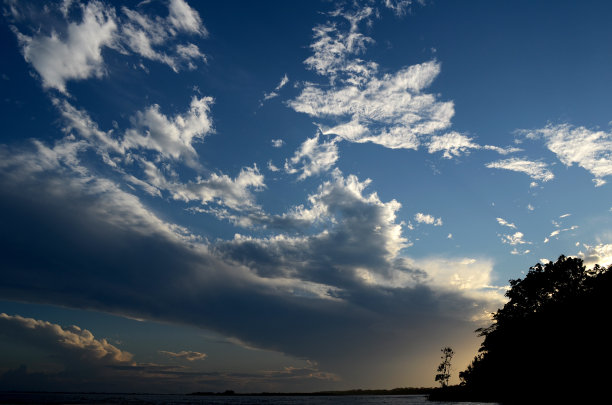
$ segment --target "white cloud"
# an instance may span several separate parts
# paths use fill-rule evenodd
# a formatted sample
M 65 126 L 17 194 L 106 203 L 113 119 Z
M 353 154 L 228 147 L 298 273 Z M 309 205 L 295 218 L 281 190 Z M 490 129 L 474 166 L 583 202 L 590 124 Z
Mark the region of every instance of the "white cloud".
M 567 214 L 560 215 L 559 218 L 565 218 L 571 216 L 571 214 L 569 213 L 565 213 Z
M 197 45 L 190 43 L 187 44 L 178 44 L 176 47 L 176 52 L 179 57 L 184 60 L 196 60 L 200 59 L 204 62 L 207 62 L 207 56 L 201 52 Z
M 525 173 L 526 174 L 535 180 L 546 182 L 554 179 L 554 175 L 547 167 L 546 163 L 541 162 L 537 162 L 516 158 L 510 158 L 508 159 L 502 160 L 486 164 L 486 167 L 490 168 L 501 169 Z
M 506 154 L 520 151 L 520 149 L 512 147 L 504 148 L 488 145 L 480 145 L 473 142 L 473 139 L 455 131 L 453 131 L 442 135 L 435 135 L 430 138 L 428 145 L 428 153 L 434 153 L 443 151 L 443 158 L 450 159 L 469 153 L 470 148 L 480 150 L 480 149 L 493 150 L 501 154 Z
M 66 94 L 65 83 L 69 80 L 82 80 L 93 76 L 102 77 L 105 73 L 102 55 L 102 47 L 112 47 L 116 40 L 117 25 L 115 11 L 111 8 L 107 8 L 101 3 L 97 1 L 92 1 L 82 7 L 83 17 L 80 23 L 72 22 L 68 24 L 65 39 L 53 31 L 49 37 L 43 34 L 37 34 L 32 37 L 22 34 L 15 30 L 22 48 L 25 60 L 33 66 L 41 77 L 44 88 L 54 88 Z
M 560 233 L 569 231 L 574 230 L 579 228 L 580 227 L 576 225 L 570 226 L 572 227 L 561 229 L 557 229 L 551 232 L 545 243 L 547 242 L 549 238 L 558 236 Z M 554 224 L 558 227 L 559 225 Z
M 264 93 L 264 97 L 263 101 L 265 101 L 279 96 L 279 95 L 278 91 L 284 87 L 289 81 L 287 74 L 285 74 L 281 79 L 279 83 L 275 88 L 274 91 L 272 91 L 268 93 Z M 263 102 L 260 102 L 260 106 L 263 105 Z
M 319 133 L 312 138 L 308 138 L 299 148 L 290 159 L 285 162 L 285 170 L 289 173 L 296 173 L 301 172 L 298 179 L 302 180 L 310 176 L 316 175 L 329 170 L 335 163 L 338 159 L 338 149 L 336 144 L 337 140 L 335 139 L 319 142 Z
M 420 137 L 426 137 L 449 126 L 454 112 L 453 102 L 439 102 L 434 95 L 422 93 L 423 89 L 430 85 L 440 71 L 440 63 L 433 61 L 402 68 L 398 72 L 377 75 L 377 63 L 364 61 L 356 57 L 374 40 L 359 33 L 359 24 L 373 15 L 374 11 L 370 6 L 351 12 L 338 10 L 329 16 L 343 18 L 339 23 L 329 23 L 315 27 L 314 41 L 311 45 L 314 54 L 305 61 L 306 66 L 320 74 L 328 77 L 331 85 L 324 88 L 311 83 L 306 83 L 300 95 L 287 103 L 292 109 L 320 119 L 318 125 L 324 134 L 336 135 L 351 142 L 372 142 L 390 148 L 416 149 L 421 143 Z M 347 21 L 349 26 L 347 30 L 341 28 Z
M 440 218 L 436 218 L 433 216 L 429 214 L 425 214 L 418 212 L 420 213 L 415 214 L 414 216 L 414 220 L 418 223 L 422 223 L 437 226 L 442 226 L 443 224 L 442 219 Z
M 402 234 L 402 225 L 395 222 L 396 214 L 401 205 L 394 200 L 383 204 L 375 193 L 368 195 L 362 194 L 370 181 L 360 182 L 356 176 L 351 175 L 345 178 L 336 168 L 332 174 L 333 180 L 324 182 L 315 194 L 309 196 L 310 208 L 300 206 L 289 212 L 285 220 L 292 220 L 301 227 L 302 232 L 310 236 L 295 236 L 279 235 L 267 238 L 256 238 L 238 235 L 234 241 L 222 244 L 218 247 L 234 258 L 241 257 L 246 251 L 268 259 L 254 267 L 254 272 L 280 274 L 287 276 L 299 274 L 307 280 L 328 285 L 334 285 L 344 279 L 357 277 L 370 283 L 375 280 L 382 283 L 395 272 L 395 276 L 414 283 L 414 274 L 410 272 L 403 274 L 401 263 L 393 263 L 400 251 L 409 244 Z M 307 231 L 317 224 L 324 224 L 323 230 L 313 234 Z
M 277 172 L 281 170 L 281 169 L 273 164 L 271 160 L 269 162 L 268 160 L 267 166 L 268 170 L 272 171 L 273 172 Z
M 600 178 L 594 178 L 592 180 L 595 185 L 595 187 L 600 187 L 606 184 L 607 182 L 607 181 Z
M 498 217 L 496 219 L 499 225 L 506 226 L 511 228 L 516 229 L 516 226 L 512 223 L 507 222 L 507 221 L 502 218 Z
M 403 16 L 409 8 L 412 3 L 412 0 L 384 0 L 384 6 L 392 10 L 397 16 Z M 418 2 L 422 3 L 425 1 L 421 0 Z
M 48 34 L 41 30 L 34 31 L 31 36 L 22 33 L 16 27 L 12 27 L 18 38 L 25 60 L 31 64 L 40 76 L 45 88 L 53 88 L 67 95 L 66 84 L 69 80 L 81 80 L 93 77 L 102 77 L 107 73 L 102 54 L 103 49 L 113 49 L 124 54 L 135 53 L 145 58 L 166 64 L 178 73 L 184 63 L 190 69 L 195 69 L 194 60 L 206 61 L 206 57 L 194 43 L 178 44 L 171 49 L 162 49 L 180 33 L 206 35 L 206 31 L 197 12 L 189 7 L 183 0 L 172 0 L 169 5 L 169 16 L 165 19 L 158 17 L 154 19 L 138 12 L 122 6 L 123 19 L 118 17 L 115 8 L 97 0 L 93 0 L 79 6 L 82 12 L 81 21 L 70 21 L 68 11 L 73 6 L 71 2 L 65 3 L 56 8 L 48 8 L 47 12 L 60 11 L 66 27 L 55 26 L 50 28 Z M 33 21 L 37 25 L 48 26 L 48 18 L 44 23 Z
M 182 351 L 178 352 L 164 351 L 159 351 L 159 353 L 166 355 L 172 358 L 179 359 L 183 359 L 188 361 L 203 360 L 207 357 L 207 354 L 195 351 Z
M 453 237 L 452 233 L 449 233 L 447 236 L 448 239 L 452 239 Z
M 358 83 L 377 69 L 376 64 L 365 62 L 357 58 L 351 60 L 349 56 L 361 53 L 365 50 L 366 44 L 374 42 L 373 39 L 358 32 L 358 24 L 372 15 L 374 11 L 371 7 L 365 7 L 352 13 L 339 10 L 329 14 L 333 17 L 341 16 L 351 25 L 348 32 L 339 30 L 336 24 L 330 22 L 313 28 L 315 41 L 310 46 L 314 54 L 303 62 L 311 69 L 315 70 L 318 74 L 328 76 L 333 83 L 341 75 L 347 75 L 346 82 Z
M 271 141 L 272 147 L 277 148 L 279 148 L 283 146 L 284 144 L 284 140 L 282 139 L 272 139 Z
M 361 143 L 372 142 L 390 148 L 417 149 L 420 143 L 419 137 L 430 135 L 449 126 L 454 110 L 452 102 L 438 102 L 434 96 L 421 93 L 422 89 L 430 84 L 439 72 L 439 64 L 435 62 L 428 62 L 402 69 L 394 74 L 387 74 L 379 78 L 369 78 L 360 86 L 350 84 L 342 87 L 334 87 L 324 90 L 314 85 L 307 85 L 299 96 L 288 103 L 294 110 L 322 119 L 331 118 L 337 122 L 332 126 L 320 124 L 323 134 L 334 134 L 348 141 Z
M 504 296 L 505 288 L 492 285 L 493 262 L 487 259 L 463 258 L 449 258 L 431 257 L 423 259 L 410 259 L 409 261 L 413 267 L 423 269 L 427 275 L 426 283 L 441 289 L 460 291 L 468 296 L 482 298 L 497 304 L 505 302 Z
M 251 190 L 259 190 L 265 187 L 264 178 L 256 166 L 242 168 L 238 175 L 234 178 L 222 173 L 211 173 L 207 178 L 199 177 L 195 180 L 184 183 L 172 180 L 168 180 L 158 167 L 151 162 L 141 159 L 148 182 L 155 187 L 170 192 L 173 199 L 187 202 L 198 201 L 203 205 L 215 203 L 237 210 L 249 210 L 257 208 Z
M 281 79 L 279 83 L 276 87 L 275 90 L 277 91 L 284 87 L 289 81 L 287 74 L 285 74 Z
M 608 266 L 612 264 L 612 244 L 601 243 L 597 245 L 592 245 L 582 244 L 586 250 L 586 252 L 580 251 L 577 255 L 584 260 L 584 262 L 587 267 L 591 267 L 597 264 L 604 267 Z
M 528 210 L 530 211 L 534 211 L 535 209 L 535 208 L 532 204 L 528 204 L 527 207 Z
M 177 44 L 171 55 L 160 49 L 167 46 L 168 42 L 176 37 L 179 32 L 198 35 L 206 36 L 207 32 L 201 21 L 199 14 L 182 0 L 172 0 L 169 5 L 169 14 L 167 18 L 163 19 L 159 17 L 153 18 L 122 6 L 122 11 L 126 16 L 128 21 L 121 26 L 121 40 L 131 51 L 143 57 L 166 64 L 176 72 L 180 70 L 182 62 L 186 62 L 189 69 L 195 69 L 193 62 L 199 60 L 206 62 L 207 58 L 194 43 Z
M 173 27 L 180 31 L 206 36 L 208 34 L 206 29 L 203 25 L 200 17 L 197 11 L 193 9 L 183 0 L 171 0 L 169 6 L 169 13 L 168 20 Z
M 554 125 L 550 124 L 541 129 L 520 131 L 529 138 L 534 139 L 544 139 L 549 150 L 556 154 L 560 161 L 567 166 L 572 166 L 574 163 L 587 170 L 595 177 L 594 181 L 597 187 L 606 183 L 603 178 L 612 175 L 612 133 L 603 131 L 593 130 L 583 127 L 574 127 L 568 124 Z
M 67 101 L 53 98 L 53 103 L 60 112 L 64 120 L 64 124 L 63 131 L 69 136 L 73 135 L 75 131 L 80 136 L 88 141 L 98 152 L 104 156 L 106 162 L 111 165 L 115 165 L 108 156 L 109 151 L 121 154 L 125 153 L 125 149 L 120 140 L 114 137 L 113 131 L 104 131 L 100 129 L 97 123 L 93 121 L 89 115 L 85 112 L 76 108 Z
M 500 235 L 503 243 L 506 243 L 512 245 L 530 244 L 532 243 L 524 240 L 523 241 L 524 234 L 518 231 L 511 235 L 506 234 L 504 235 Z
M 113 130 L 103 132 L 85 111 L 79 110 L 65 100 L 54 99 L 53 101 L 65 120 L 64 132 L 69 135 L 76 131 L 80 136 L 90 141 L 92 147 L 105 156 L 105 161 L 114 167 L 115 163 L 108 158 L 108 153 L 112 152 L 123 155 L 130 149 L 134 150 L 143 149 L 158 151 L 163 158 L 177 160 L 181 158 L 189 165 L 197 165 L 196 159 L 197 155 L 193 145 L 214 131 L 210 112 L 210 108 L 214 100 L 210 97 L 192 97 L 188 110 L 184 113 L 169 117 L 160 112 L 160 107 L 156 104 L 148 107 L 143 111 L 139 111 L 130 119 L 134 127 L 125 131 L 122 137 Z
M 184 158 L 188 164 L 195 165 L 197 153 L 193 147 L 193 143 L 204 138 L 204 136 L 212 132 L 212 121 L 210 117 L 210 107 L 213 102 L 212 97 L 193 97 L 188 111 L 184 114 L 178 114 L 170 118 L 160 112 L 159 105 L 155 104 L 136 114 L 132 121 L 134 128 L 127 130 L 125 134 L 124 145 L 129 148 L 143 148 L 158 151 L 163 157 L 175 159 Z

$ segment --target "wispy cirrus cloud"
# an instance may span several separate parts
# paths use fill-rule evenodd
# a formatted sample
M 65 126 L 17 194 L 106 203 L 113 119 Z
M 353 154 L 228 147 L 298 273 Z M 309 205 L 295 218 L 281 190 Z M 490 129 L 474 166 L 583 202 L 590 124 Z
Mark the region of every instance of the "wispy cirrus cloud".
M 489 145 L 480 145 L 474 142 L 473 139 L 455 131 L 454 131 L 441 135 L 435 135 L 430 138 L 428 145 L 428 152 L 430 153 L 443 152 L 443 158 L 450 159 L 469 153 L 470 150 L 492 150 L 503 155 L 520 151 L 520 149 L 515 147 L 509 147 L 505 148 Z

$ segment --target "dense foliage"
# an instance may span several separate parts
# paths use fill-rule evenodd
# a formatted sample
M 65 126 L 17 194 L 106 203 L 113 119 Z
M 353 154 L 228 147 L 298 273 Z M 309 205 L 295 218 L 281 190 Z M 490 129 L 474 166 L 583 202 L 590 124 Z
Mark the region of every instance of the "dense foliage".
M 612 267 L 587 269 L 581 259 L 561 256 L 556 262 L 534 265 L 524 278 L 510 281 L 510 288 L 506 295 L 510 300 L 494 314 L 494 321 L 491 326 L 477 331 L 484 337 L 479 354 L 468 368 L 460 374 L 464 393 L 483 399 L 503 400 L 525 402 L 525 398 L 544 400 L 548 403 L 554 398 L 582 398 L 604 392 L 611 373 L 612 356 L 610 324 L 612 312 Z

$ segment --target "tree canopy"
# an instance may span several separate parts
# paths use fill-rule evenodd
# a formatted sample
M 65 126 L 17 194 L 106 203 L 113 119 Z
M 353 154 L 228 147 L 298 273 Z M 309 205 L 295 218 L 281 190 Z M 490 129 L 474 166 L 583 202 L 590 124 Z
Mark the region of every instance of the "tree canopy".
M 465 391 L 483 399 L 502 400 L 526 402 L 526 398 L 551 400 L 556 397 L 562 398 L 590 396 L 603 392 L 610 375 L 612 360 L 610 321 L 612 313 L 612 266 L 605 268 L 597 266 L 588 270 L 581 259 L 562 256 L 556 262 L 534 265 L 523 279 L 510 280 L 510 288 L 507 292 L 508 302 L 493 315 L 493 324 L 477 331 L 484 338 L 478 355 L 465 371 L 459 373 Z

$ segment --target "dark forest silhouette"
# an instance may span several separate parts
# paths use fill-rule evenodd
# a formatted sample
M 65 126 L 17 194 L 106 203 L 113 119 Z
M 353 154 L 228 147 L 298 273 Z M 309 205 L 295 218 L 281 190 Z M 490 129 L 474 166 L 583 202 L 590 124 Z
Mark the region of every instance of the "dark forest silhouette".
M 466 370 L 460 373 L 461 385 L 439 390 L 429 399 L 484 400 L 524 403 L 529 402 L 552 403 L 560 401 L 577 400 L 581 403 L 600 396 L 609 397 L 609 382 L 612 375 L 612 333 L 610 329 L 612 321 L 612 266 L 605 268 L 597 266 L 588 270 L 581 259 L 562 256 L 557 261 L 533 266 L 524 278 L 510 281 L 511 289 L 505 294 L 510 300 L 493 315 L 493 325 L 476 331 L 484 338 L 478 354 Z

